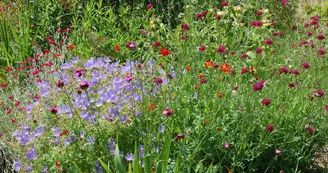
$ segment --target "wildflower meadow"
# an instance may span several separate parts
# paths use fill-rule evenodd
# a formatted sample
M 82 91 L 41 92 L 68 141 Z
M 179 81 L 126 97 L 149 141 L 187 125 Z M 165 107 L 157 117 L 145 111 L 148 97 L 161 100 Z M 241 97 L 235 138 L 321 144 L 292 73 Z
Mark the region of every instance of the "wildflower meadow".
M 0 6 L 0 173 L 25 172 L 50 173 L 216 173 L 328 173 L 328 78 L 328 2 L 321 6 L 309 7 L 304 15 L 305 21 L 295 20 L 294 14 L 299 0 L 208 0 L 204 1 L 190 0 L 139 0 L 135 1 L 113 0 L 109 1 L 59 0 L 4 0 Z

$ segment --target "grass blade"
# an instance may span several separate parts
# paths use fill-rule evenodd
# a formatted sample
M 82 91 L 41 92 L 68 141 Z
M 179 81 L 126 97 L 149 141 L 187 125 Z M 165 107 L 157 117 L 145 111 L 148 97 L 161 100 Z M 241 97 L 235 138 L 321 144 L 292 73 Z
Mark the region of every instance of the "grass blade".
M 118 146 L 116 145 L 115 151 L 115 155 L 114 158 L 116 167 L 118 172 L 121 173 L 126 173 L 125 169 L 124 168 L 120 157 L 119 150 Z
M 163 150 L 162 150 L 158 160 L 159 160 L 158 164 L 156 168 L 156 173 L 166 173 L 166 170 L 169 157 L 171 142 L 171 134 L 169 133 L 166 137 L 164 145 Z

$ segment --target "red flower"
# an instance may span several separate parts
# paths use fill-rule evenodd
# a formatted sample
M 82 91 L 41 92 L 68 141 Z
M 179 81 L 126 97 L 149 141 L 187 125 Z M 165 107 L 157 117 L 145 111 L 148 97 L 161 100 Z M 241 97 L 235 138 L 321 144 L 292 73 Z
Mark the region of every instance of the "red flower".
M 0 88 L 7 88 L 9 85 L 6 83 L 2 83 L 4 84 L 0 84 Z
M 56 85 L 58 86 L 56 87 L 63 88 L 64 84 L 65 83 L 61 80 L 60 80 L 58 81 L 57 81 Z
M 57 114 L 58 112 L 58 108 L 56 107 L 52 107 L 54 108 L 50 108 L 50 112 L 53 114 Z
M 322 90 L 318 90 L 317 89 L 316 94 L 318 97 L 323 97 L 324 95 L 324 91 Z
M 116 45 L 114 49 L 116 53 L 117 52 L 120 50 L 120 46 L 118 45 Z
M 311 135 L 314 133 L 314 128 L 310 126 L 312 125 L 308 124 L 307 124 L 305 128 L 307 129 L 305 130 L 308 130 Z
M 224 72 L 226 73 L 231 71 L 231 70 L 228 64 L 223 64 L 225 65 L 220 65 L 220 69 Z
M 61 136 L 65 135 L 70 131 L 67 130 L 65 130 L 61 132 L 60 135 Z
M 8 115 L 12 113 L 12 109 L 10 109 L 5 113 Z
M 270 133 L 271 132 L 274 130 L 274 126 L 272 125 L 267 125 L 266 127 L 266 131 Z
M 66 47 L 69 48 L 67 49 L 74 50 L 75 47 L 72 45 L 70 45 Z
M 14 104 L 16 108 L 18 106 L 20 105 L 20 102 L 17 102 Z
M 12 118 L 12 123 L 15 123 L 17 119 L 16 118 Z
M 159 78 L 155 78 L 153 82 L 158 85 L 162 84 L 163 83 L 163 79 Z
M 316 37 L 320 40 L 321 40 L 325 39 L 324 35 L 320 34 Z
M 261 101 L 262 105 L 269 106 L 267 105 L 271 104 L 271 100 L 267 98 L 265 98 Z
M 209 68 L 213 66 L 213 61 L 209 60 L 207 60 L 204 64 L 205 67 Z
M 265 81 L 264 80 L 259 83 L 257 83 L 253 84 L 252 89 L 255 91 L 262 90 L 263 86 L 264 88 Z
M 61 164 L 58 160 L 55 164 L 55 165 L 58 169 L 61 165 Z
M 80 85 L 80 89 L 84 90 L 89 89 L 87 88 L 91 85 L 86 81 L 85 82 L 81 82 Z
M 160 52 L 163 56 L 168 56 L 170 54 L 169 50 L 165 48 L 162 48 L 161 47 Z

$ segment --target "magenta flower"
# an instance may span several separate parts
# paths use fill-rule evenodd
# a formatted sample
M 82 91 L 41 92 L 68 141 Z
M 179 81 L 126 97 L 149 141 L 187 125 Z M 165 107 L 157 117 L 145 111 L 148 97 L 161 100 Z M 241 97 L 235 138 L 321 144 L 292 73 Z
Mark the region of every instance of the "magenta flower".
M 149 9 L 153 8 L 153 4 L 148 4 L 146 8 L 147 10 L 151 10 Z
M 257 54 L 262 53 L 263 49 L 261 48 L 259 48 L 255 51 Z
M 201 45 L 203 46 L 200 46 L 198 50 L 201 52 L 206 50 L 206 46 L 205 45 Z
M 159 41 L 155 41 L 153 44 L 154 47 L 157 47 L 161 45 L 161 43 Z
M 220 54 L 225 54 L 227 52 L 225 46 L 221 45 L 217 48 L 216 52 Z
M 80 88 L 81 90 L 85 90 L 88 89 L 89 85 L 90 86 L 89 82 L 85 81 L 80 83 Z
M 185 137 L 185 134 L 181 133 L 177 135 L 174 140 L 176 142 L 178 142 Z
M 284 73 L 287 74 L 289 73 L 289 71 L 287 67 L 281 67 L 279 71 L 280 74 Z
M 64 84 L 65 83 L 61 80 L 58 80 L 56 84 L 58 86 L 56 87 L 63 88 Z
M 274 42 L 270 39 L 265 39 L 264 43 L 267 45 L 270 45 Z
M 128 42 L 126 46 L 127 48 L 131 49 L 135 49 L 136 47 L 136 43 L 134 42 Z
M 310 124 L 307 124 L 305 128 L 307 129 L 305 130 L 308 130 L 311 135 L 313 134 L 315 130 L 314 129 Z
M 203 77 L 204 78 L 200 78 L 200 82 L 198 83 L 202 84 L 207 82 L 205 78 Z
M 264 13 L 261 11 L 257 11 L 256 14 L 258 16 L 260 16 Z
M 163 79 L 159 78 L 155 78 L 153 82 L 158 85 L 161 85 L 163 83 Z
M 270 133 L 271 132 L 274 130 L 274 126 L 272 125 L 267 125 L 266 127 L 266 131 Z
M 324 55 L 325 54 L 325 50 L 324 49 L 320 49 L 317 51 L 319 55 Z
M 169 108 L 167 108 L 163 111 L 163 115 L 166 117 L 168 117 L 172 115 L 173 114 L 173 110 Z
M 249 56 L 245 53 L 241 55 L 241 59 L 242 57 L 243 59 L 248 57 Z
M 262 105 L 269 106 L 267 105 L 271 104 L 271 100 L 267 98 L 265 98 L 261 101 Z
M 225 148 L 228 149 L 230 148 L 230 145 L 227 141 L 225 144 Z
M 286 6 L 288 4 L 288 0 L 282 0 L 282 6 Z
M 221 6 L 223 6 L 224 7 L 229 5 L 228 2 L 224 1 L 222 3 L 221 1 Z
M 319 97 L 323 97 L 324 95 L 324 91 L 322 90 L 317 90 L 316 92 L 316 96 Z
M 265 81 L 264 80 L 258 83 L 253 84 L 252 89 L 255 91 L 262 90 L 263 86 L 264 88 Z
M 189 30 L 190 29 L 188 24 L 186 23 L 182 23 L 181 26 L 181 31 L 184 32 L 185 30 Z
M 317 39 L 321 40 L 325 39 L 324 35 L 320 34 L 317 36 Z
M 310 64 L 306 62 L 305 61 L 302 65 L 302 68 L 307 69 L 310 67 Z
M 129 82 L 133 79 L 132 74 L 128 74 L 125 78 L 126 81 Z
M 249 69 L 248 68 L 244 68 L 241 70 L 241 74 L 244 74 L 249 72 Z
M 56 107 L 52 107 L 54 108 L 50 108 L 50 112 L 53 114 L 57 114 L 58 112 L 58 108 Z
M 275 153 L 278 157 L 281 153 L 281 151 L 280 150 L 276 150 Z

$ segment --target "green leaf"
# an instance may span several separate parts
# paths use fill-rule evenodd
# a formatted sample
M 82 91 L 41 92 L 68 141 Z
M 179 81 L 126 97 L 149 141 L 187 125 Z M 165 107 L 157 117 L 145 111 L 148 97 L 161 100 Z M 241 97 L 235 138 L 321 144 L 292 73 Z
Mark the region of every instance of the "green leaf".
M 76 172 L 81 173 L 82 173 L 82 172 L 77 164 L 73 161 L 71 161 L 73 164 L 75 168 Z
M 134 157 L 133 164 L 133 169 L 134 173 L 141 173 L 141 168 L 139 162 L 139 160 L 138 145 L 136 140 L 135 145 Z
M 178 156 L 175 166 L 174 171 L 174 173 L 179 173 L 179 160 L 180 160 Z
M 100 158 L 99 160 L 103 168 L 105 169 L 106 173 L 112 173 L 112 172 L 106 164 L 107 163 L 104 163 Z
M 120 157 L 119 150 L 118 146 L 116 145 L 114 158 L 116 167 L 118 172 L 121 173 L 126 173 L 125 169 L 124 168 Z
M 162 151 L 161 152 L 161 153 L 158 160 L 159 160 L 158 164 L 156 168 L 156 173 L 166 173 L 166 170 L 168 162 L 170 150 L 171 142 L 171 133 L 169 133 L 166 137 L 164 146 Z

